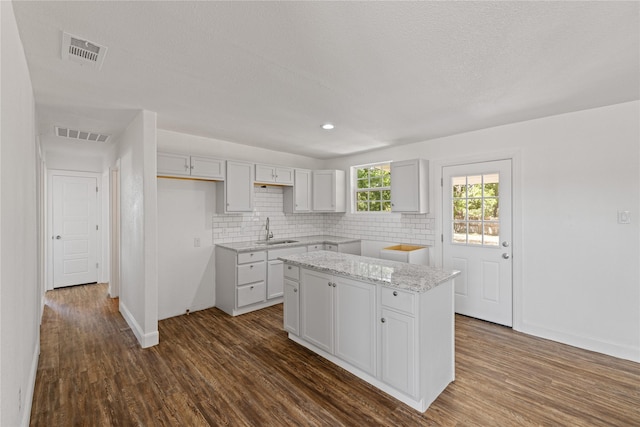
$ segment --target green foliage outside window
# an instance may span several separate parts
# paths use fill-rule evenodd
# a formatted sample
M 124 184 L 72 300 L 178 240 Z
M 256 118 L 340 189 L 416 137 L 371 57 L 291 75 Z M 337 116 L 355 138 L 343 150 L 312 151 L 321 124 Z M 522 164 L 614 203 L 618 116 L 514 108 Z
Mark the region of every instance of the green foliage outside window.
M 357 212 L 391 212 L 391 193 L 390 186 L 391 182 L 390 165 L 388 162 L 383 164 L 367 165 L 356 169 L 356 178 L 357 176 L 355 199 Z

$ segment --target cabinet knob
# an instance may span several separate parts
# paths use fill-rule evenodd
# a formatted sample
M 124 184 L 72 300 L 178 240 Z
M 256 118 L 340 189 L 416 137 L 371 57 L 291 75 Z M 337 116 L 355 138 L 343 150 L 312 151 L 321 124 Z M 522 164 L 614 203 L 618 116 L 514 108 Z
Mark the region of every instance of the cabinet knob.
M 398 292 L 397 291 L 393 291 L 393 296 L 398 296 Z
M 251 269 L 255 266 L 252 265 L 250 265 L 250 269 Z
M 386 319 L 385 318 L 381 318 L 381 323 L 385 323 L 386 321 Z
M 293 268 L 290 266 L 287 267 L 289 271 L 290 270 Z
M 331 287 L 332 286 L 331 282 L 328 282 L 328 286 Z
M 293 292 L 294 290 L 294 293 L 296 293 L 298 292 L 298 290 L 294 288 Z
M 254 286 L 250 286 L 250 289 L 253 290 L 254 288 Z
M 335 282 L 331 285 L 335 288 L 336 287 L 336 283 Z
M 250 253 L 250 256 L 252 257 L 255 255 L 252 253 Z

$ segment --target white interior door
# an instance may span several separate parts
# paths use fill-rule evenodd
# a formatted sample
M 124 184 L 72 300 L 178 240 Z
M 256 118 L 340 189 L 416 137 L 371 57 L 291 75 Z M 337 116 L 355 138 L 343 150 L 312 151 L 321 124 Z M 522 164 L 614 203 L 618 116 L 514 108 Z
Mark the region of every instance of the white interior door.
M 511 160 L 495 161 L 443 167 L 443 264 L 446 269 L 460 270 L 462 274 L 455 279 L 455 308 L 457 313 L 474 317 L 512 327 L 512 277 L 511 242 L 512 228 L 511 219 L 512 211 Z
M 92 177 L 52 175 L 52 182 L 53 266 L 53 288 L 80 284 L 97 282 L 98 266 L 97 261 L 97 179 Z

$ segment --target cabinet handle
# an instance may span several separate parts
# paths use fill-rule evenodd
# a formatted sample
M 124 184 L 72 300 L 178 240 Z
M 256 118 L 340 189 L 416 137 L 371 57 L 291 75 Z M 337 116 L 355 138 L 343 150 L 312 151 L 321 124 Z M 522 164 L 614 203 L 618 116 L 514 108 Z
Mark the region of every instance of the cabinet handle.
M 393 296 L 398 296 L 398 292 L 397 291 L 393 291 Z
M 250 256 L 252 257 L 255 255 L 252 253 L 250 253 Z
M 293 292 L 294 290 L 294 293 L 296 293 L 298 292 L 298 290 L 294 288 Z
M 250 290 L 253 290 L 254 288 L 254 286 L 250 286 Z
M 193 170 L 194 168 L 193 164 L 192 166 L 191 164 L 190 169 Z
M 290 266 L 287 267 L 289 271 L 290 270 L 293 268 Z
M 328 286 L 331 287 L 332 286 L 331 282 L 328 282 Z
M 255 266 L 252 265 L 250 265 L 250 269 L 251 269 Z
M 331 285 L 335 288 L 336 287 L 336 283 L 335 282 Z
M 381 323 L 385 323 L 386 321 L 386 319 L 385 318 L 381 318 Z

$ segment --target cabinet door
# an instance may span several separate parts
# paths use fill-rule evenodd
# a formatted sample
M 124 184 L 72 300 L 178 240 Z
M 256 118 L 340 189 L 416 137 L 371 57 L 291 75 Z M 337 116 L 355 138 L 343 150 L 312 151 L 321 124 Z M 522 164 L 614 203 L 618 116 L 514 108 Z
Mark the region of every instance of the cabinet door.
M 169 153 L 157 153 L 157 175 L 165 175 L 170 176 L 174 175 L 183 176 L 190 176 L 190 160 L 189 156 Z
M 288 279 L 284 279 L 284 308 L 283 312 L 284 322 L 284 329 L 296 335 L 299 335 L 299 286 L 297 282 Z
M 284 265 L 283 261 L 277 260 L 273 260 L 268 262 L 267 271 L 267 299 L 270 299 L 282 296 L 283 294 L 284 269 Z
M 335 211 L 335 175 L 334 171 L 329 170 L 327 171 L 313 171 L 313 179 L 312 183 L 313 191 L 313 210 L 318 211 Z
M 415 330 L 415 318 L 383 308 L 381 312 L 381 361 L 382 381 L 395 388 L 411 396 L 415 396 L 417 391 L 416 378 L 417 373 L 415 351 L 416 347 Z
M 275 172 L 275 168 L 269 165 L 255 164 L 255 181 L 263 183 L 273 183 L 276 181 Z
M 338 252 L 338 245 L 330 244 L 325 244 L 324 247 L 325 250 L 329 251 Z
M 336 284 L 334 289 L 335 321 L 335 355 L 349 363 L 370 374 L 375 375 L 376 365 L 376 286 L 371 284 L 344 278 L 333 277 Z
M 410 160 L 412 161 L 391 162 L 391 189 L 392 211 L 403 212 L 417 212 L 419 207 L 418 202 L 419 180 L 418 161 Z
M 311 171 L 307 170 L 302 170 L 296 169 L 294 175 L 294 194 L 295 212 L 307 212 L 311 210 Z
M 275 182 L 281 184 L 287 184 L 294 185 L 294 170 L 291 168 L 287 168 L 275 167 Z
M 225 175 L 225 167 L 224 160 L 209 157 L 191 156 L 191 176 L 223 180 Z
M 253 209 L 253 192 L 254 170 L 254 165 L 249 163 L 227 161 L 226 169 L 225 194 L 226 212 L 251 212 Z
M 333 308 L 333 297 L 332 276 L 324 273 L 303 269 L 301 272 L 300 294 L 301 302 L 300 312 L 301 316 L 301 334 L 304 339 L 321 349 L 333 354 L 333 321 L 334 317 Z

